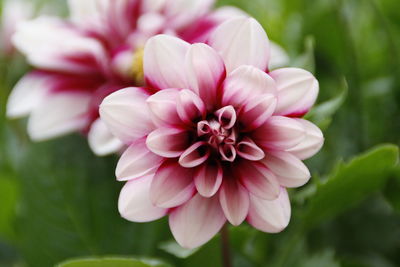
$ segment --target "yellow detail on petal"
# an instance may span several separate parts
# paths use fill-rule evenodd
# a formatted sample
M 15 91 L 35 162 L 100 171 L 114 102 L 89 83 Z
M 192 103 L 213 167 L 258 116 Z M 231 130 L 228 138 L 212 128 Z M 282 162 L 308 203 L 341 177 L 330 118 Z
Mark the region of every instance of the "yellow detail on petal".
M 133 57 L 132 72 L 133 77 L 135 81 L 138 86 L 143 85 L 144 85 L 144 74 L 143 63 L 144 49 L 142 48 L 138 48 L 134 53 Z

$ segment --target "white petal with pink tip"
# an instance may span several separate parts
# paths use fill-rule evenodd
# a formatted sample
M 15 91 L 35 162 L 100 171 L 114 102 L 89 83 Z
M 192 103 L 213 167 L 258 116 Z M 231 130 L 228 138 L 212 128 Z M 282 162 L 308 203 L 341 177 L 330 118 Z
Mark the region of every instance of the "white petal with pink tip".
M 285 117 L 281 116 L 272 116 L 269 120 L 253 132 L 252 135 L 254 141 L 261 146 L 266 149 L 280 150 L 284 150 L 292 148 L 299 144 L 305 137 L 305 130 L 301 123 L 292 118 Z
M 150 186 L 153 179 L 152 175 L 147 176 L 127 182 L 122 189 L 120 193 L 118 204 L 118 209 L 122 217 L 128 220 L 135 222 L 146 222 L 156 220 L 162 217 L 167 214 L 167 209 L 160 208 L 153 205 L 150 200 L 149 196 Z
M 196 169 L 194 176 L 194 180 L 198 193 L 204 197 L 210 197 L 216 194 L 220 187 L 222 183 L 223 177 L 223 171 L 219 163 L 207 162 Z
M 222 101 L 222 105 L 232 105 L 236 107 L 240 107 L 251 100 L 265 94 L 269 94 L 276 95 L 277 91 L 275 81 L 266 73 L 254 67 L 250 66 L 240 66 L 227 76 L 223 86 Z
M 96 121 L 92 123 L 90 130 L 88 134 L 88 139 L 89 145 L 92 150 L 95 154 L 99 156 L 103 156 L 115 153 L 121 150 L 124 144 L 110 132 L 106 125 L 101 119 L 97 119 Z
M 323 133 L 321 131 L 317 126 L 310 122 L 306 120 L 300 119 L 296 120 L 301 123 L 306 131 L 306 135 L 304 139 L 296 146 L 288 150 L 286 150 L 300 159 L 304 160 L 309 158 L 316 154 L 320 150 L 323 145 L 324 141 Z
M 193 182 L 193 170 L 181 167 L 178 163 L 174 162 L 164 162 L 158 169 L 154 176 L 150 191 L 150 198 L 153 204 L 159 207 L 168 208 L 172 208 L 181 205 L 190 199 L 193 195 L 195 191 L 195 186 Z
M 224 62 L 217 52 L 207 45 L 198 43 L 191 46 L 186 56 L 185 63 L 185 68 L 187 80 L 187 84 L 190 89 L 197 93 L 207 106 L 208 110 L 216 104 L 217 90 L 226 74 Z
M 217 234 L 225 223 L 226 219 L 219 203 L 218 198 L 219 197 L 205 198 L 197 194 L 193 198 L 183 205 L 172 211 L 169 217 L 169 224 L 172 232 L 175 238 L 180 245 L 185 248 L 193 248 L 198 247 L 209 241 L 215 234 Z
M 126 144 L 129 144 L 146 135 L 151 132 L 154 127 L 149 115 L 149 110 L 146 101 L 148 94 L 146 93 L 140 88 L 131 87 L 131 88 L 122 89 L 106 97 L 100 105 L 99 111 L 101 118 L 113 134 Z
M 222 208 L 226 217 L 230 223 L 236 226 L 241 224 L 247 216 L 249 208 L 249 194 L 247 190 L 233 177 L 225 177 L 224 175 L 224 179 L 219 192 L 219 197 Z
M 291 210 L 289 198 L 287 192 L 284 188 L 281 188 L 280 194 L 278 198 L 274 200 L 265 200 L 257 197 L 253 195 L 250 196 L 250 203 L 249 214 L 247 220 L 252 226 L 262 231 L 270 233 L 274 233 L 281 232 L 288 225 L 290 218 L 291 214 Z
M 147 147 L 154 153 L 163 157 L 169 158 L 173 158 L 178 157 L 185 151 L 188 145 L 189 136 L 186 130 L 178 128 L 170 128 L 164 127 L 166 128 L 159 128 L 149 134 L 147 138 L 146 143 Z
M 75 131 L 83 130 L 88 120 L 86 113 L 89 106 L 90 99 L 90 95 L 85 93 L 62 93 L 64 94 L 50 95 L 41 101 L 39 106 L 33 110 L 28 122 L 28 133 L 32 140 L 41 141 L 71 133 Z M 69 109 L 69 113 L 65 111 Z
M 276 81 L 278 92 L 278 105 L 275 114 L 280 115 L 284 115 L 301 116 L 307 113 L 315 102 L 317 98 L 319 90 L 319 86 L 318 82 L 310 72 L 297 68 L 282 68 L 270 72 L 271 77 Z
M 175 37 L 164 35 L 158 35 L 150 39 L 149 39 L 145 46 L 144 53 L 144 71 L 146 80 L 150 85 L 159 89 L 172 88 L 185 88 L 186 82 L 184 65 L 185 67 L 185 56 L 190 46 L 189 44 Z
M 161 164 L 163 160 L 163 158 L 151 152 L 147 147 L 145 143 L 145 138 L 141 138 L 131 145 L 129 147 L 122 155 L 117 165 L 116 170 L 116 176 L 119 181 L 124 181 L 133 179 L 147 175 L 155 172 Z
M 37 73 L 33 72 L 24 76 L 17 84 L 12 91 L 9 97 L 7 105 L 7 116 L 10 118 L 16 118 L 21 117 L 27 115 L 36 107 L 40 104 L 40 103 L 50 91 L 50 82 L 47 76 Z
M 255 19 L 246 17 L 242 17 L 229 20 L 217 27 L 209 39 L 210 46 L 220 53 L 224 60 L 228 73 L 240 66 L 245 65 L 250 65 L 263 70 L 267 70 L 270 54 L 269 40 L 266 33 L 260 24 Z
M 282 186 L 289 187 L 298 187 L 303 185 L 308 182 L 311 176 L 309 171 L 302 161 L 288 152 L 278 151 L 270 151 L 266 156 L 262 162 L 275 174 L 279 182 Z

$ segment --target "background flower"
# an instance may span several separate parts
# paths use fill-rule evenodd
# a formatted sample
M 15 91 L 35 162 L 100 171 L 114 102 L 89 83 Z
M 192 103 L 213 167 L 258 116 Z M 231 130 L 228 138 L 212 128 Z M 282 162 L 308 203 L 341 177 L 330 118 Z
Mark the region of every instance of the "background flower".
M 157 219 L 169 213 L 170 227 L 178 243 L 185 247 L 192 248 L 203 244 L 216 234 L 227 220 L 234 225 L 240 225 L 245 219 L 257 229 L 268 232 L 279 232 L 287 226 L 290 216 L 290 204 L 285 187 L 297 187 L 305 184 L 310 177 L 309 169 L 300 161 L 313 155 L 321 148 L 323 141 L 322 133 L 315 125 L 302 119 L 292 118 L 306 114 L 315 101 L 318 93 L 318 82 L 309 72 L 294 68 L 285 68 L 266 73 L 270 57 L 270 45 L 266 33 L 254 19 L 244 17 L 230 20 L 217 27 L 206 44 L 190 44 L 174 37 L 162 35 L 151 38 L 146 44 L 144 54 L 144 74 L 148 85 L 160 91 L 150 96 L 143 88 L 127 88 L 107 96 L 99 108 L 101 117 L 119 139 L 131 144 L 120 160 L 116 173 L 118 180 L 128 181 L 121 193 L 119 203 L 120 214 L 126 219 L 139 222 Z
M 175 1 L 169 0 L 159 1 L 126 0 L 117 2 L 96 0 L 84 1 L 69 0 L 70 19 L 66 20 L 54 17 L 43 16 L 20 24 L 13 39 L 16 46 L 36 69 L 24 76 L 16 86 L 9 99 L 7 113 L 12 118 L 30 115 L 28 123 L 28 132 L 31 138 L 36 141 L 44 140 L 75 131 L 88 133 L 89 143 L 95 154 L 103 155 L 118 151 L 123 145 L 112 136 L 98 118 L 98 106 L 102 99 L 110 93 L 127 86 L 139 86 L 143 84 L 142 63 L 142 51 L 144 43 L 151 36 L 160 33 L 166 33 L 179 36 L 190 42 L 203 41 L 210 30 L 226 18 L 242 14 L 238 9 L 227 7 L 211 12 L 214 1 Z

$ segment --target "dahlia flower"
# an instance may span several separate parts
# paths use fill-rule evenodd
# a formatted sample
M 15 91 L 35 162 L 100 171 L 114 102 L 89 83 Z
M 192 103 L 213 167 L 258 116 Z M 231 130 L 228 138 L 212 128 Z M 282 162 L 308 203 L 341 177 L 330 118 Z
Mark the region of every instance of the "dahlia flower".
M 8 116 L 14 118 L 29 115 L 28 132 L 33 141 L 39 141 L 76 131 L 88 134 L 89 144 L 96 154 L 103 155 L 118 151 L 123 144 L 111 135 L 98 116 L 98 106 L 105 96 L 119 89 L 129 86 L 142 86 L 144 82 L 143 77 L 142 58 L 144 42 L 150 37 L 160 33 L 178 36 L 190 43 L 204 41 L 210 31 L 221 22 L 229 18 L 243 13 L 234 8 L 227 7 L 211 12 L 213 0 L 69 0 L 70 17 L 66 20 L 54 17 L 42 16 L 34 20 L 19 24 L 17 31 L 13 38 L 14 44 L 27 58 L 36 69 L 21 79 L 14 89 L 9 99 L 7 110 Z
M 127 181 L 120 194 L 118 209 L 123 218 L 136 222 L 147 222 L 169 215 L 169 224 L 174 237 L 181 246 L 191 248 L 202 245 L 214 236 L 227 221 L 236 226 L 245 220 L 259 230 L 272 233 L 282 231 L 288 224 L 291 212 L 290 204 L 286 188 L 303 186 L 310 178 L 310 172 L 302 162 L 316 153 L 324 143 L 321 131 L 310 122 L 301 118 L 309 110 L 316 100 L 319 88 L 317 80 L 307 71 L 295 68 L 285 68 L 269 71 L 268 66 L 270 59 L 270 42 L 261 25 L 252 18 L 241 17 L 229 20 L 217 27 L 206 44 L 202 43 L 190 44 L 177 38 L 159 34 L 148 41 L 144 50 L 144 71 L 145 79 L 152 89 L 132 87 L 118 91 L 106 97 L 100 106 L 100 116 L 115 136 L 130 146 L 121 157 L 116 169 L 117 180 Z

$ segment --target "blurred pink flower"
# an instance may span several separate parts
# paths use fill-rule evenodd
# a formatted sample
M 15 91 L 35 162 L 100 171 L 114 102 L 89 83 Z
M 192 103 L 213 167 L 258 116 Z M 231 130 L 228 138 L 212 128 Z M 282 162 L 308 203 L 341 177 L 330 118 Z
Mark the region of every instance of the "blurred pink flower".
M 178 36 L 191 43 L 205 40 L 210 31 L 217 25 L 226 19 L 244 13 L 232 7 L 225 7 L 212 12 L 210 10 L 215 0 L 123 0 L 119 1 L 109 0 L 69 0 L 70 19 L 66 20 L 54 17 L 45 16 L 19 24 L 18 29 L 13 38 L 14 45 L 22 52 L 36 69 L 21 79 L 14 89 L 9 99 L 7 110 L 8 116 L 14 118 L 29 115 L 28 132 L 32 140 L 39 141 L 76 131 L 87 133 L 91 147 L 96 154 L 103 155 L 118 151 L 123 144 L 111 135 L 104 124 L 98 118 L 98 106 L 105 96 L 119 89 L 129 86 L 143 86 L 142 56 L 144 43 L 149 37 L 162 33 Z
M 175 238 L 182 247 L 192 248 L 202 245 L 214 236 L 227 220 L 234 225 L 239 225 L 245 220 L 259 230 L 273 233 L 282 231 L 288 224 L 291 212 L 289 199 L 285 188 L 302 187 L 310 178 L 309 170 L 301 161 L 317 153 L 323 144 L 323 136 L 318 127 L 300 117 L 306 114 L 317 98 L 319 88 L 317 80 L 307 71 L 295 68 L 283 68 L 269 72 L 270 43 L 264 30 L 258 22 L 250 18 L 236 18 L 221 24 L 210 37 L 208 44 L 190 44 L 177 38 L 165 35 L 158 35 L 147 42 L 144 52 L 144 72 L 147 83 L 157 89 L 155 93 L 143 88 L 125 88 L 106 97 L 100 106 L 101 119 L 109 126 L 110 131 L 123 142 L 130 145 L 121 158 L 116 169 L 117 180 L 127 181 L 121 192 L 119 202 L 119 211 L 124 218 L 138 223 L 155 220 L 168 214 L 170 227 Z
M 34 14 L 34 6 L 31 1 L 25 0 L 4 0 L 2 8 L 1 25 L 0 38 L 0 42 L 2 54 L 7 55 L 11 55 L 15 51 L 14 47 L 11 41 L 12 35 L 15 33 L 17 25 L 22 22 L 28 20 L 32 18 Z

